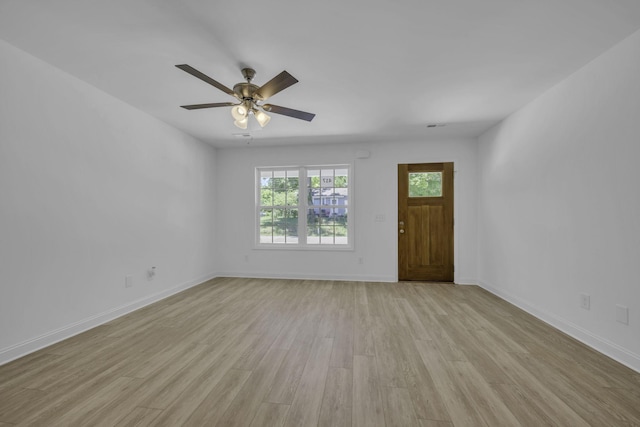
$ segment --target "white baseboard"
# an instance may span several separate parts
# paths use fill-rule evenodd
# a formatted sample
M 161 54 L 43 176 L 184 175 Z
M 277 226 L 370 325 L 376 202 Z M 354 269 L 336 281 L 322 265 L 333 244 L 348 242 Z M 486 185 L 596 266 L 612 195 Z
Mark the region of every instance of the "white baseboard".
M 0 365 L 4 364 L 83 332 L 110 321 L 136 310 L 219 276 L 217 273 L 203 276 L 199 278 L 185 282 L 177 286 L 145 297 L 96 315 L 46 333 L 34 338 L 0 350 Z
M 462 278 L 458 278 L 454 280 L 454 283 L 457 285 L 477 285 L 477 280 L 475 279 Z
M 482 281 L 478 281 L 479 286 L 491 293 L 520 308 L 530 314 L 592 348 L 601 353 L 640 373 L 640 355 L 637 354 L 621 346 L 591 332 L 561 317 L 532 305 L 518 297 L 512 295 L 500 289 L 494 287 Z
M 284 273 L 250 272 L 242 271 L 244 272 L 220 272 L 217 277 L 237 277 L 275 279 L 315 280 L 328 280 L 351 281 L 382 282 L 396 282 L 397 278 L 390 276 L 349 275 L 318 274 L 298 273 Z

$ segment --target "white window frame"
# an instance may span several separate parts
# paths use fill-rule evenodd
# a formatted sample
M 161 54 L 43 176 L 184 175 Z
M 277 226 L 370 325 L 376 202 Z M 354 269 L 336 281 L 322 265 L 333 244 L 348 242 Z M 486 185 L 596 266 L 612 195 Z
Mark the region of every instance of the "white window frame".
M 255 168 L 255 217 L 254 228 L 255 240 L 254 245 L 256 249 L 287 250 L 354 251 L 354 206 L 353 185 L 354 179 L 352 163 L 343 163 L 341 164 L 330 164 L 295 166 L 264 166 Z M 347 185 L 348 196 L 347 244 L 307 244 L 307 214 L 309 209 L 320 208 L 325 206 L 309 205 L 306 196 L 308 192 L 307 179 L 309 170 L 319 170 L 323 169 L 346 169 L 348 174 Z M 298 219 L 298 243 L 264 243 L 260 241 L 261 184 L 261 171 L 289 171 L 297 170 L 299 174 Z M 335 207 L 342 206 L 336 203 Z

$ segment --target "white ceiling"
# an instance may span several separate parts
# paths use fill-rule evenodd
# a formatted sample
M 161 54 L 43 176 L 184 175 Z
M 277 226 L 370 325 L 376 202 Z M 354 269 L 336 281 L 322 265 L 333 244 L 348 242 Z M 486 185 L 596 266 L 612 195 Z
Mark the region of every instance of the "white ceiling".
M 302 0 L 241 1 L 161 0 L 0 0 L 0 38 L 120 99 L 216 147 L 240 144 L 228 107 L 189 111 L 178 107 L 185 104 L 235 101 L 231 97 L 173 66 L 185 62 L 227 86 L 243 81 L 240 69 L 247 65 L 258 71 L 254 83 L 261 85 L 285 69 L 300 82 L 270 98 L 271 103 L 317 114 L 312 123 L 274 114 L 267 127 L 251 126 L 252 145 L 261 145 L 427 138 L 431 135 L 476 136 L 545 91 L 627 36 L 640 28 L 640 0 L 324 0 L 309 2 Z M 446 127 L 426 128 L 429 123 L 447 123 Z

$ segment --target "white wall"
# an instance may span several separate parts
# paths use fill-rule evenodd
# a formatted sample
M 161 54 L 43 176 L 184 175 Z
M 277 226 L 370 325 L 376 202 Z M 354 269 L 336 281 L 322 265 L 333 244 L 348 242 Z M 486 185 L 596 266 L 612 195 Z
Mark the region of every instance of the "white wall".
M 456 281 L 460 283 L 474 283 L 476 275 L 476 216 L 475 212 L 476 140 L 463 140 L 444 140 L 358 144 L 336 144 L 307 146 L 259 147 L 259 141 L 254 141 L 252 147 L 219 149 L 216 166 L 219 196 L 217 206 L 220 272 L 224 275 L 235 276 L 320 278 L 348 280 L 397 281 L 397 164 L 404 163 L 454 161 L 456 170 L 455 193 L 456 227 L 455 231 L 456 265 Z M 355 218 L 350 207 L 350 218 L 355 220 L 355 250 L 348 252 L 269 250 L 254 248 L 254 230 L 255 216 L 254 169 L 258 166 L 276 166 L 347 163 L 354 163 L 354 193 L 350 203 L 354 203 Z M 355 159 L 357 150 L 370 151 L 370 159 Z M 375 214 L 384 214 L 386 221 L 374 222 Z M 358 263 L 359 258 L 363 258 L 363 264 Z
M 215 274 L 214 245 L 215 150 L 0 40 L 0 224 L 0 363 L 11 359 L 206 279 Z M 146 279 L 146 268 L 157 266 L 157 275 L 151 282 Z M 124 289 L 125 275 L 132 275 L 134 287 Z
M 478 278 L 482 285 L 639 371 L 640 369 L 640 31 L 607 52 L 481 137 L 479 149 L 478 258 Z M 629 307 L 629 326 L 616 322 L 616 303 Z M 591 310 L 580 308 L 581 293 L 591 295 Z

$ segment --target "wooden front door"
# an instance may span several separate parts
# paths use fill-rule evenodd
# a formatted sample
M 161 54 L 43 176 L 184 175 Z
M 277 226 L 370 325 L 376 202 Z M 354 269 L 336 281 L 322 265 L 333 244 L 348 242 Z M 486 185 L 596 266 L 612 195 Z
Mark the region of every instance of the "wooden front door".
M 430 163 L 426 164 L 398 164 L 398 242 L 399 280 L 433 281 L 452 282 L 454 278 L 453 213 L 453 163 Z

